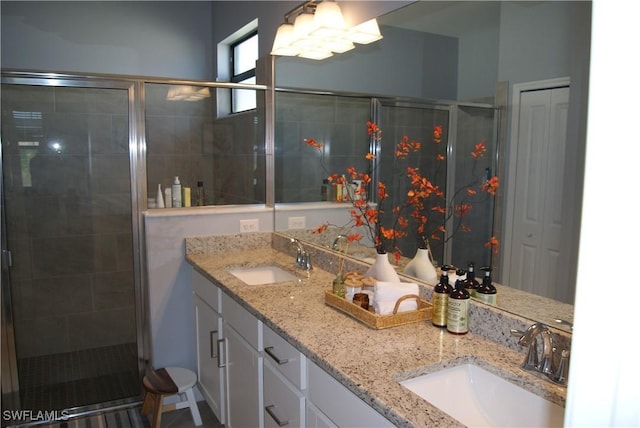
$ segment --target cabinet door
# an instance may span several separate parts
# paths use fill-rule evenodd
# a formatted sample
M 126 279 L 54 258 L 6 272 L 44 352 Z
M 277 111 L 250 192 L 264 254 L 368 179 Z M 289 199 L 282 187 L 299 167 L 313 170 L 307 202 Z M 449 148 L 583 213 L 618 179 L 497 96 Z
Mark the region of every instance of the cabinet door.
M 197 352 L 197 371 L 200 389 L 204 397 L 218 419 L 221 423 L 225 423 L 226 416 L 226 412 L 224 388 L 224 370 L 219 367 L 220 358 L 219 354 L 220 350 L 218 343 L 222 338 L 222 320 L 218 313 L 203 301 L 199 296 L 195 295 L 194 300 L 195 304 Z
M 224 333 L 227 346 L 227 375 L 229 411 L 226 425 L 230 427 L 244 428 L 261 427 L 265 425 L 262 411 L 262 362 L 262 356 L 252 347 L 225 321 L 224 326 Z

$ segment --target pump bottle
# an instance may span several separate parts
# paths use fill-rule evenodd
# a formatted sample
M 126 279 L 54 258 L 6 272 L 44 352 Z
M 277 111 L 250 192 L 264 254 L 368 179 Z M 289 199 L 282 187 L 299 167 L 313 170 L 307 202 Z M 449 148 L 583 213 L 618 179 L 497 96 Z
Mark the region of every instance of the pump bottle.
M 481 268 L 485 273 L 481 285 L 476 289 L 476 293 L 475 297 L 479 300 L 485 303 L 496 305 L 497 303 L 497 292 L 496 288 L 492 283 L 491 271 L 491 267 L 486 266 Z
M 182 207 L 182 193 L 181 184 L 178 176 L 175 176 L 174 181 L 171 188 L 172 207 Z
M 466 274 L 466 278 L 464 281 L 464 285 L 471 297 L 475 297 L 477 287 L 481 284 L 475 279 L 474 264 L 475 263 L 469 262 L 468 267 Z
M 460 335 L 468 333 L 469 327 L 469 311 L 470 295 L 464 284 L 464 280 L 460 279 L 456 281 L 455 289 L 451 293 L 448 300 L 447 311 L 447 331 L 451 333 Z
M 449 283 L 448 272 L 452 267 L 445 265 L 441 267 L 442 274 L 439 281 L 434 288 L 432 295 L 432 325 L 439 327 L 446 327 L 447 323 L 447 310 L 449 295 L 453 289 Z

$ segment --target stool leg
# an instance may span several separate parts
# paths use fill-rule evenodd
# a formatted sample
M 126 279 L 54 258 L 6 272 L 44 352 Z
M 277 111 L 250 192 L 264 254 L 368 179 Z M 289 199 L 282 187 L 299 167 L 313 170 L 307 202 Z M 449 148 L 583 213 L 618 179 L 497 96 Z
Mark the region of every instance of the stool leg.
M 203 424 L 201 418 L 193 390 L 193 388 L 191 388 L 185 391 L 185 392 L 193 420 L 195 426 L 199 426 Z
M 146 391 L 141 411 L 141 414 L 144 416 L 148 415 L 151 412 L 154 400 L 152 394 Z
M 160 428 L 161 424 L 162 407 L 163 401 L 163 396 L 159 394 L 153 394 L 154 404 L 153 413 L 153 417 L 152 421 L 151 428 Z

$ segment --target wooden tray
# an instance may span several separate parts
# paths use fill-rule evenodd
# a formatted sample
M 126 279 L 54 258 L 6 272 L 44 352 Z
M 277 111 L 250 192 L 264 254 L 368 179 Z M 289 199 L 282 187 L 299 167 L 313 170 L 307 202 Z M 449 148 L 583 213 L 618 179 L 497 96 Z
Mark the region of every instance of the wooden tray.
M 410 295 L 404 296 L 397 301 L 394 310 L 394 314 L 386 315 L 381 315 L 377 314 L 371 310 L 367 310 L 334 294 L 330 291 L 325 291 L 325 302 L 326 304 L 339 310 L 362 322 L 373 329 L 383 329 L 432 319 L 432 307 L 431 303 L 421 299 L 416 295 Z M 418 309 L 414 311 L 409 311 L 396 313 L 401 301 L 414 297 L 418 303 Z

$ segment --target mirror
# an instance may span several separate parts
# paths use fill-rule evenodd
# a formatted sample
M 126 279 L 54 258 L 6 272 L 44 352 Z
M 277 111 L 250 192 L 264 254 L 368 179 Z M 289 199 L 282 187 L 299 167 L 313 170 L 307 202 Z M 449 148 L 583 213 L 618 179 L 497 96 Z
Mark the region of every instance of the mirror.
M 589 53 L 591 2 L 480 2 L 415 2 L 383 16 L 378 19 L 384 39 L 371 45 L 359 46 L 353 51 L 319 62 L 279 56 L 276 61 L 276 86 L 313 89 L 320 92 L 337 90 L 349 93 L 401 97 L 424 100 L 454 100 L 460 102 L 484 103 L 500 107 L 505 120 L 501 121 L 498 170 L 505 178 L 509 169 L 510 107 L 514 84 L 568 76 L 571 80 L 571 97 L 567 138 L 572 139 L 572 156 L 580 161 L 584 144 Z M 549 309 L 548 301 L 518 290 L 506 287 L 499 305 L 504 309 L 530 319 L 548 322 L 550 316 L 572 320 L 572 305 L 559 302 L 545 315 L 539 308 Z M 290 228 L 291 220 L 306 219 L 305 229 L 310 229 L 331 218 L 335 213 L 320 203 L 310 209 L 306 204 L 289 203 L 276 205 L 276 230 L 299 234 L 303 232 Z M 506 191 L 496 205 L 496 229 L 503 236 L 509 201 Z M 276 156 L 287 153 L 292 148 L 279 144 L 301 144 L 297 137 L 279 135 L 276 125 Z M 358 134 L 351 132 L 348 145 L 363 139 Z M 320 182 L 309 184 L 311 192 L 320 194 Z M 303 136 L 314 136 L 312 126 L 303 131 Z M 566 265 L 569 272 L 575 271 L 575 261 Z M 293 172 L 276 170 L 276 174 L 291 176 Z M 501 250 L 497 264 L 502 262 L 505 253 Z M 578 233 L 567 235 L 577 242 Z M 495 280 L 500 283 L 499 273 L 494 273 Z M 301 226 L 300 222 L 293 221 L 294 225 Z M 579 205 L 579 197 L 573 201 Z

